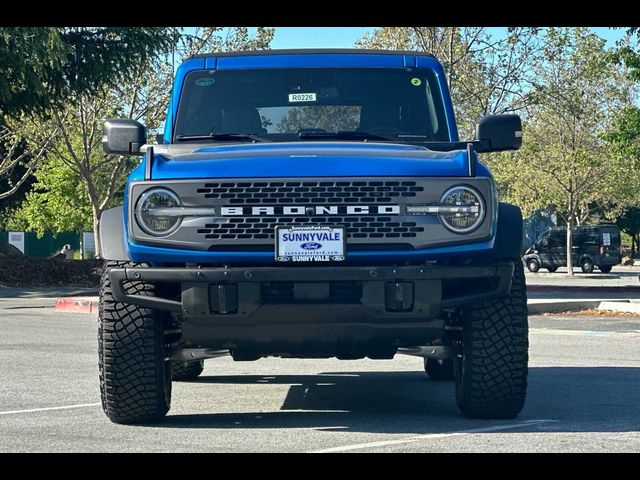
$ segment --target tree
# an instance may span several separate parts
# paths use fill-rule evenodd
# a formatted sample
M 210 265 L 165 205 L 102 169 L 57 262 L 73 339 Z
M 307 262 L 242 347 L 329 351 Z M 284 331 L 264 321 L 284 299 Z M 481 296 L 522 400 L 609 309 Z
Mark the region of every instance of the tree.
M 449 89 L 451 93 L 459 129 L 463 138 L 471 138 L 478 119 L 484 115 L 523 111 L 529 106 L 528 83 L 531 79 L 531 69 L 540 50 L 537 28 L 519 27 L 510 28 L 505 38 L 497 39 L 490 35 L 485 27 L 382 27 L 357 42 L 357 46 L 364 48 L 422 51 L 433 55 L 442 62 L 446 72 Z
M 582 223 L 590 216 L 594 205 L 608 206 L 611 213 L 622 204 L 612 193 L 620 170 L 624 168 L 621 157 L 610 154 L 604 138 L 615 112 L 631 102 L 634 90 L 620 69 L 613 68 L 607 60 L 605 41 L 584 28 L 568 29 L 552 29 L 546 31 L 542 60 L 533 67 L 535 79 L 532 83 L 532 97 L 535 101 L 524 129 L 525 142 L 523 148 L 515 154 L 506 154 L 490 157 L 488 161 L 501 188 L 502 197 L 521 205 L 525 214 L 539 208 L 552 208 L 567 224 L 567 262 L 569 273 L 573 275 L 572 250 L 573 227 Z
M 640 157 L 640 107 L 630 106 L 622 109 L 614 115 L 612 123 L 604 137 L 607 142 L 607 147 L 610 153 L 616 160 L 617 164 L 621 166 L 616 172 L 616 176 L 611 193 L 612 198 L 618 199 L 623 207 L 629 205 L 640 204 Z
M 35 173 L 36 180 L 31 191 L 27 195 L 19 210 L 15 211 L 7 226 L 14 229 L 35 231 L 40 237 L 47 231 L 75 231 L 80 232 L 92 230 L 92 216 L 91 207 L 86 190 L 78 175 L 63 162 L 58 159 L 49 159 Z
M 620 229 L 631 236 L 632 242 L 630 256 L 635 257 L 640 256 L 640 207 L 631 207 L 618 217 L 616 223 Z
M 68 102 L 75 102 L 77 98 L 95 95 L 108 86 L 127 84 L 131 75 L 160 54 L 167 53 L 175 45 L 179 32 L 176 28 L 134 27 L 81 28 L 77 27 L 0 27 L 0 98 L 0 180 L 0 200 L 16 193 L 42 161 L 50 145 L 61 131 L 50 121 L 52 113 L 65 108 Z
M 51 108 L 59 107 L 72 96 L 96 92 L 102 85 L 113 85 L 126 79 L 132 67 L 145 63 L 160 52 L 169 53 L 177 40 L 178 31 L 174 28 L 138 27 L 0 27 L 0 89 L 0 118 L 33 112 L 44 113 Z
M 34 128 L 33 115 L 21 114 L 17 119 L 7 119 L 6 123 L 0 127 L 0 179 L 4 179 L 4 184 L 0 185 L 0 201 L 14 194 L 29 177 L 45 156 L 51 144 L 59 133 L 57 128 L 44 129 Z
M 147 60 L 132 67 L 125 82 L 111 86 L 104 86 L 92 93 L 72 94 L 63 108 L 52 111 L 50 117 L 39 120 L 39 128 L 43 131 L 57 129 L 59 133 L 48 149 L 47 160 L 64 167 L 72 178 L 76 178 L 83 189 L 91 212 L 92 226 L 95 236 L 96 250 L 99 251 L 100 216 L 104 210 L 111 207 L 121 196 L 116 201 L 116 193 L 121 193 L 126 176 L 139 160 L 129 157 L 103 154 L 101 142 L 102 128 L 105 119 L 110 117 L 131 118 L 143 122 L 151 132 L 159 127 L 166 111 L 171 89 L 173 73 L 172 59 L 160 56 L 149 56 Z M 206 37 L 191 34 L 181 37 L 178 47 L 186 45 L 187 50 L 182 50 L 182 55 L 189 56 L 200 49 L 228 48 L 242 48 L 244 41 L 247 48 L 267 48 L 273 34 L 272 30 L 259 28 L 255 36 L 251 36 L 245 28 L 234 29 L 223 38 L 218 38 L 222 29 L 212 28 L 198 31 Z M 54 183 L 39 181 L 39 190 L 29 197 L 23 216 L 35 230 L 45 224 L 57 229 L 62 225 L 42 220 L 40 213 L 46 210 L 43 204 L 51 198 L 63 198 L 69 194 L 72 201 L 78 193 L 68 189 L 51 189 Z
M 621 230 L 630 235 L 632 239 L 631 257 L 635 256 L 640 254 L 640 208 L 637 207 L 640 203 L 640 108 L 633 106 L 622 110 L 615 116 L 612 126 L 605 136 L 612 155 L 616 156 L 618 163 L 625 166 L 618 170 L 614 185 L 615 189 L 613 198 L 619 199 L 621 205 L 629 207 L 619 215 L 616 222 Z

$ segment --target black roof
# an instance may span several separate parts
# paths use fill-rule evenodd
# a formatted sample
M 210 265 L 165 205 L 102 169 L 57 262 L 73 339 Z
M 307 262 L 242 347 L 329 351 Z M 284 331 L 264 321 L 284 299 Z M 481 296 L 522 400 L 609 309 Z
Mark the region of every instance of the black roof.
M 194 55 L 188 58 L 226 57 L 233 56 L 277 55 L 282 54 L 366 54 L 389 55 L 403 55 L 426 56 L 435 58 L 433 55 L 417 51 L 385 50 L 375 49 L 343 49 L 332 48 L 328 49 L 285 49 L 263 50 L 242 51 L 228 52 L 214 52 Z

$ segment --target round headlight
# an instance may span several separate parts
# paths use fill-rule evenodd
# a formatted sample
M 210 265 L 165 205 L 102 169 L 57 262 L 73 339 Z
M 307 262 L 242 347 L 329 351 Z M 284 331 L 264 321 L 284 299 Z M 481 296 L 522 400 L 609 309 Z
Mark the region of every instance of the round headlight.
M 138 201 L 136 211 L 136 217 L 141 228 L 147 233 L 156 236 L 160 236 L 167 235 L 175 230 L 179 225 L 182 219 L 178 210 L 172 213 L 171 209 L 181 207 L 181 202 L 177 195 L 169 190 L 162 188 L 153 188 L 143 193 Z
M 449 229 L 457 233 L 467 233 L 478 227 L 483 220 L 485 212 L 484 203 L 480 194 L 468 187 L 462 186 L 458 186 L 448 190 L 442 197 L 439 203 L 439 217 L 443 224 Z

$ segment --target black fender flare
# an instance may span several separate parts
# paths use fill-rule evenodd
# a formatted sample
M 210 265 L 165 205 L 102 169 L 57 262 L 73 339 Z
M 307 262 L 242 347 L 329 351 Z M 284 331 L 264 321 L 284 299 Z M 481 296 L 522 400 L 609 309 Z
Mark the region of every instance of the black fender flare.
M 100 218 L 100 255 L 103 260 L 122 261 L 130 261 L 126 246 L 126 239 L 124 231 L 124 222 L 123 207 L 120 206 L 103 211 Z
M 522 214 L 519 206 L 501 202 L 500 201 L 498 211 L 497 231 L 495 238 L 493 250 L 496 257 L 521 260 L 524 229 Z

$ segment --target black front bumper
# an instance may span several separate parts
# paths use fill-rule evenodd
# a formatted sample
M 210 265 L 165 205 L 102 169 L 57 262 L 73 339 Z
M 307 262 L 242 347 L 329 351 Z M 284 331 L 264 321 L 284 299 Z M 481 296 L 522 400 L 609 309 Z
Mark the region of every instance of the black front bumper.
M 444 321 L 441 314 L 442 309 L 453 309 L 508 295 L 515 263 L 506 261 L 489 265 L 465 266 L 385 266 L 217 268 L 111 268 L 108 273 L 115 301 L 160 310 L 168 310 L 181 317 L 182 337 L 184 344 L 216 349 L 230 349 L 237 357 L 244 351 L 249 359 L 262 355 L 337 356 L 341 358 L 359 358 L 364 355 L 374 358 L 390 358 L 399 346 L 427 345 L 443 335 Z M 159 291 L 173 292 L 165 298 L 126 294 L 128 281 L 141 281 L 159 284 Z
M 284 314 L 292 322 L 370 322 L 432 319 L 437 317 L 440 310 L 470 305 L 508 294 L 514 269 L 514 263 L 506 261 L 488 265 L 468 266 L 382 266 L 217 268 L 111 268 L 108 273 L 116 301 L 154 309 L 171 311 L 182 316 L 185 320 L 205 319 L 214 324 L 262 324 L 272 322 L 275 314 L 281 322 Z M 140 281 L 175 285 L 172 299 L 128 294 L 123 286 L 125 281 Z

